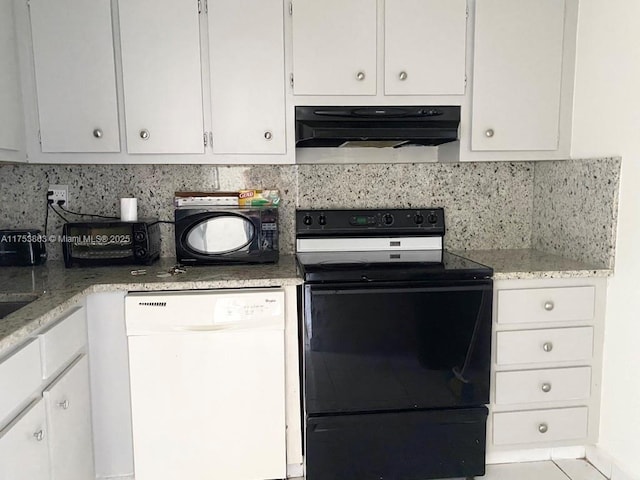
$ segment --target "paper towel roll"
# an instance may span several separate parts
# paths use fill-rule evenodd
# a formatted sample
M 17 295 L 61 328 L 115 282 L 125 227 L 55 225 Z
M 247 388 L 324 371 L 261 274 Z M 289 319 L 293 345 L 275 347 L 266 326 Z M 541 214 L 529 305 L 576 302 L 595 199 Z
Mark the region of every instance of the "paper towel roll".
M 120 217 L 122 221 L 138 221 L 137 206 L 137 198 L 120 198 Z

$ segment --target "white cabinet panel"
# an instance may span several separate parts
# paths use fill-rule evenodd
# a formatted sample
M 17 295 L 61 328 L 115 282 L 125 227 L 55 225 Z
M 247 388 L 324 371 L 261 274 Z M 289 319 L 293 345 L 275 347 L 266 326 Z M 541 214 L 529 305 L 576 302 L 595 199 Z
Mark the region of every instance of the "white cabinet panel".
M 294 93 L 298 95 L 376 95 L 377 18 L 377 4 L 376 0 L 293 0 L 293 47 Z
M 481 0 L 476 3 L 471 149 L 476 151 L 527 150 L 554 150 L 558 149 L 560 102 L 562 71 L 565 0 Z
M 43 393 L 46 407 L 49 436 L 48 441 L 51 465 L 51 480 L 87 480 L 95 477 L 94 472 L 92 439 L 88 358 L 84 355 Z
M 497 320 L 498 324 L 509 324 L 543 322 L 574 321 L 590 321 L 594 318 L 595 287 L 591 286 L 576 287 L 502 290 L 498 291 Z
M 0 434 L 0 478 L 4 480 L 49 480 L 49 456 L 47 447 L 48 435 L 46 427 L 45 408 L 42 399 L 32 404 L 10 425 Z
M 427 95 L 464 94 L 465 84 L 466 18 L 466 0 L 387 0 L 385 4 L 385 88 L 385 95 Z
M 119 152 L 120 146 L 114 60 L 111 9 L 110 0 L 29 0 L 34 60 L 42 152 Z
M 579 367 L 577 368 L 564 368 L 521 371 L 497 372 L 495 388 L 496 394 L 496 404 L 501 405 L 570 400 L 588 400 L 591 392 L 591 367 Z
M 15 25 L 12 4 L 12 0 L 0 0 L 0 150 L 7 150 L 18 151 L 23 147 L 22 142 L 23 120 L 20 87 L 20 80 L 18 64 Z
M 78 308 L 64 318 L 45 330 L 39 337 L 41 348 L 43 378 L 47 378 L 72 360 L 73 356 L 87 343 L 86 314 L 84 308 Z
M 590 361 L 593 354 L 593 327 L 577 327 L 575 328 L 563 328 L 517 331 L 502 331 L 497 333 L 497 365 L 503 365 L 573 361 Z
M 41 383 L 40 347 L 38 341 L 32 341 L 27 344 L 0 362 L 0 384 L 1 388 L 0 401 L 0 425 L 3 424 L 5 419 L 11 411 L 16 410 L 30 395 L 34 393 Z
M 284 154 L 286 150 L 285 127 L 283 9 L 282 0 L 210 0 L 208 10 L 211 94 L 212 98 L 213 152 L 225 154 Z
M 203 132 L 202 91 L 198 2 L 194 0 L 120 0 L 119 4 L 127 144 L 128 153 L 154 153 L 158 154 L 204 153 Z
M 584 407 L 559 409 L 496 413 L 493 416 L 493 440 L 495 445 L 507 445 L 559 441 L 586 438 L 588 431 L 588 408 Z

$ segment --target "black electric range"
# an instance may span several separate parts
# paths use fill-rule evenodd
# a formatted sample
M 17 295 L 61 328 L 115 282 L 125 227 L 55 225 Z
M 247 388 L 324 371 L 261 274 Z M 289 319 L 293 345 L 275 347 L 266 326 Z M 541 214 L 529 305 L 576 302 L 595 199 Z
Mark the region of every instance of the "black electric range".
M 487 408 L 489 397 L 492 293 L 492 269 L 442 249 L 445 225 L 443 208 L 420 209 L 356 210 L 301 210 L 296 213 L 296 242 L 298 267 L 304 279 L 300 319 L 305 437 L 305 471 L 307 480 L 336 480 L 344 478 L 410 480 L 484 475 Z

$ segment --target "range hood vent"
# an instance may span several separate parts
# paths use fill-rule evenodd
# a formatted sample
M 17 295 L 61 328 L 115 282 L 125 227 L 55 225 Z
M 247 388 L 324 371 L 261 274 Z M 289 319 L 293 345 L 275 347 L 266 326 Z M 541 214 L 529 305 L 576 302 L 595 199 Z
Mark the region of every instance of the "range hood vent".
M 434 146 L 458 140 L 458 128 L 460 120 L 460 106 L 404 106 L 382 107 L 344 106 L 299 106 L 295 108 L 296 122 L 296 147 L 399 147 L 407 145 L 417 145 Z

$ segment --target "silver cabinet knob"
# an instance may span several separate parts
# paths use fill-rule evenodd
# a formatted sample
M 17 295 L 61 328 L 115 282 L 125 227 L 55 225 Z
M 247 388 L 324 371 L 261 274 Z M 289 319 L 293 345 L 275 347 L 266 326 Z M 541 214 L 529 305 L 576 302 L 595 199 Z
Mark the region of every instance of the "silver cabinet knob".
M 541 387 L 541 390 L 546 393 L 547 393 L 551 391 L 551 384 L 549 383 L 543 383 Z
M 272 140 L 273 136 L 272 132 L 268 131 L 265 131 L 264 136 L 265 139 L 268 140 Z
M 103 132 L 101 129 L 97 128 L 93 130 L 93 136 L 98 139 L 102 138 L 103 134 Z
M 399 73 L 399 76 L 398 76 L 401 81 L 405 81 L 406 80 L 408 76 L 406 72 L 404 71 L 403 71 Z
M 553 301 L 548 301 L 544 303 L 544 309 L 547 311 L 551 311 L 553 310 L 555 306 Z
M 141 139 L 145 140 L 149 139 L 150 135 L 149 131 L 145 129 L 141 130 L 140 129 L 139 135 Z
M 43 430 L 39 430 L 33 434 L 34 438 L 39 442 L 43 440 L 44 438 L 44 432 Z
M 356 75 L 356 79 L 359 81 L 363 81 L 365 78 L 365 73 L 362 71 L 358 71 Z
M 545 352 L 550 352 L 553 350 L 553 346 L 552 342 L 545 342 L 542 347 Z
M 489 129 L 485 131 L 485 135 L 487 138 L 491 138 L 493 137 L 495 133 L 493 129 Z
M 541 423 L 538 427 L 538 431 L 543 434 L 547 432 L 548 430 L 548 425 L 544 423 Z
M 69 408 L 70 404 L 68 400 L 63 400 L 65 401 L 59 402 L 57 403 L 58 407 L 62 408 L 62 409 L 66 410 Z

